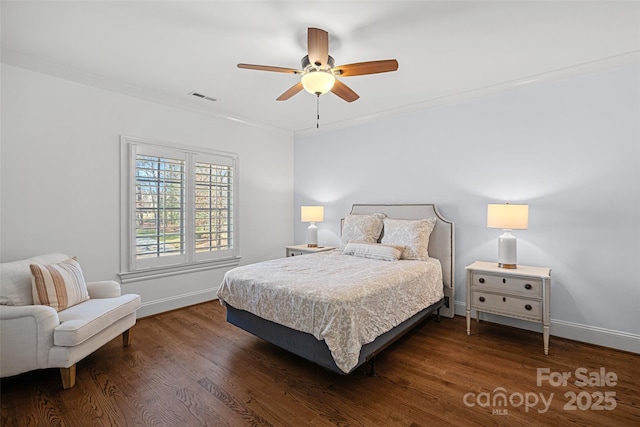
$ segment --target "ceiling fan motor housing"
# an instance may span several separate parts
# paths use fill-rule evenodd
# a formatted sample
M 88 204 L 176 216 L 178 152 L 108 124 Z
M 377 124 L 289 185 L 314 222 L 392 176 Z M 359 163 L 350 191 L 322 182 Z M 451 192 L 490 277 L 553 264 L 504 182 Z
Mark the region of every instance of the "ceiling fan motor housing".
M 327 71 L 334 67 L 335 61 L 333 57 L 329 55 L 327 62 L 327 67 L 323 69 L 319 63 L 312 64 L 311 65 L 308 54 L 302 58 L 301 63 L 301 67 L 304 72 L 323 70 Z

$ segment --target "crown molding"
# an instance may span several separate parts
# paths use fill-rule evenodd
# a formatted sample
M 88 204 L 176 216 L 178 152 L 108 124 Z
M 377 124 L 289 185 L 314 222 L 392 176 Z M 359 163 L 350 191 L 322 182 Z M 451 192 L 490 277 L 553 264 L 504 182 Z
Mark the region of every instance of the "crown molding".
M 142 88 L 92 74 L 82 72 L 60 64 L 41 60 L 14 51 L 3 49 L 1 55 L 1 62 L 11 66 L 37 72 L 70 81 L 144 100 L 217 118 L 237 122 L 245 125 L 276 132 L 291 136 L 291 131 L 241 117 L 219 112 L 198 105 L 197 100 L 183 100 L 176 97 L 168 96 Z
M 502 82 L 492 85 L 442 96 L 407 105 L 352 119 L 325 124 L 320 129 L 310 128 L 295 131 L 294 136 L 316 135 L 322 132 L 328 132 L 369 123 L 375 120 L 380 120 L 435 107 L 462 102 L 493 95 L 507 91 L 565 79 L 587 74 L 640 63 L 640 49 L 613 56 L 533 75 L 514 80 Z
M 640 50 L 633 51 L 547 72 L 531 75 L 518 79 L 429 99 L 400 107 L 350 119 L 325 124 L 319 129 L 313 127 L 292 131 L 245 118 L 216 111 L 200 106 L 196 102 L 183 100 L 176 97 L 167 96 L 148 90 L 103 77 L 81 72 L 59 64 L 40 60 L 6 49 L 2 53 L 1 63 L 38 72 L 67 80 L 165 105 L 238 123 L 294 137 L 325 133 L 369 123 L 375 120 L 390 118 L 417 111 L 494 95 L 506 91 L 569 78 L 594 72 L 640 63 Z

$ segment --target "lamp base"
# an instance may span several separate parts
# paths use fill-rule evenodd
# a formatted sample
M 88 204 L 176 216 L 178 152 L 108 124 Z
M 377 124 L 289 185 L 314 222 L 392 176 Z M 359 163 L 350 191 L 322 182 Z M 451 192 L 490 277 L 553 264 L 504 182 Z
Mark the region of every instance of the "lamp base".
M 510 264 L 498 263 L 498 267 L 500 268 L 509 269 L 517 269 L 517 265 L 515 264 Z
M 503 229 L 504 233 L 498 238 L 498 267 L 506 269 L 517 269 L 517 238 L 511 233 L 509 229 Z
M 308 237 L 307 241 L 308 241 L 307 247 L 311 248 L 319 246 L 318 245 L 318 231 L 317 227 L 314 222 L 311 222 L 308 228 Z

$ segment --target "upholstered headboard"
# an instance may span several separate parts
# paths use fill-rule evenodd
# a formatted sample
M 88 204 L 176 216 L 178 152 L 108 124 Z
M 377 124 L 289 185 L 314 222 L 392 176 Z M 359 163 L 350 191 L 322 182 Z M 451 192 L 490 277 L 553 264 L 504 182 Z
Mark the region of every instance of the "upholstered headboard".
M 361 214 L 384 213 L 387 217 L 395 219 L 423 219 L 435 217 L 437 221 L 429 240 L 428 252 L 430 257 L 436 258 L 440 261 L 443 272 L 443 281 L 446 306 L 441 309 L 441 315 L 453 318 L 455 297 L 454 264 L 455 247 L 454 242 L 454 223 L 443 218 L 434 204 L 353 204 L 350 214 Z

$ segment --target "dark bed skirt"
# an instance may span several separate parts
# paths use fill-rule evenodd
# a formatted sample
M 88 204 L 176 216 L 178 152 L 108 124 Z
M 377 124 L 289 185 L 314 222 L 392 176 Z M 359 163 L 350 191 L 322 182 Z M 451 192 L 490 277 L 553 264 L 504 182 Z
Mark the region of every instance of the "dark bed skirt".
M 227 313 L 226 318 L 228 322 L 252 334 L 329 370 L 343 375 L 348 374 L 342 371 L 335 363 L 325 341 L 316 339 L 313 335 L 295 330 L 259 317 L 246 311 L 237 309 L 226 303 Z M 431 314 L 436 312 L 443 306 L 444 298 L 421 311 L 384 334 L 362 347 L 357 365 L 351 369 L 350 373 L 371 359 L 385 348 L 421 322 Z

